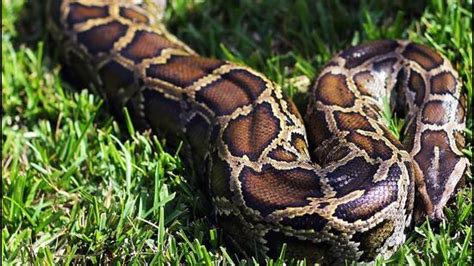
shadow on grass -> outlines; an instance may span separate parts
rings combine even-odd
[[[313,1],[305,0],[289,1],[275,0],[261,1],[257,4],[253,0],[233,1],[222,1],[212,0],[197,4],[181,4],[186,6],[178,8],[178,4],[171,4],[172,8],[168,9],[166,19],[171,31],[199,52],[208,56],[224,57],[219,44],[223,44],[246,62],[248,57],[253,64],[252,57],[255,53],[261,53],[261,58],[267,58],[273,55],[294,52],[308,58],[313,58],[321,54],[327,59],[335,52],[348,46],[366,40],[386,38],[403,38],[403,31],[424,11],[424,1],[409,1],[405,0],[393,1],[386,0],[382,1],[373,0],[361,1]]]

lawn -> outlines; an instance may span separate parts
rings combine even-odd
[[[226,247],[220,231],[211,225],[209,215],[211,208],[206,195],[196,183],[193,172],[185,167],[179,153],[167,149],[166,140],[135,131],[131,125],[119,125],[110,114],[100,98],[89,91],[73,89],[60,79],[58,61],[46,53],[48,45],[40,21],[31,16],[31,21],[38,23],[33,29],[41,34],[26,43],[17,22],[23,17],[23,0],[2,0],[2,264],[95,264],[102,263],[125,264],[253,264],[258,258],[239,258]],[[472,0],[390,1],[358,1],[354,6],[339,1],[303,1],[252,0],[230,1],[174,0],[168,7],[164,18],[171,31],[201,54],[242,63],[260,71],[281,85],[303,110],[306,99],[296,81],[313,80],[326,61],[340,49],[369,40],[386,38],[407,39],[432,46],[449,58],[459,72],[469,101],[467,140],[472,143]],[[472,177],[468,172],[464,186],[445,210],[448,219],[435,229],[426,223],[414,229],[405,245],[389,260],[378,259],[375,264],[426,265],[472,265]],[[296,264],[304,265],[303,261],[288,261],[282,253],[280,258],[266,261],[268,265]],[[472,148],[469,144],[464,152],[472,161]],[[404,124],[402,119],[392,118],[395,125]]]

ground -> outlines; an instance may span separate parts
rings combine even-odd
[[[165,140],[135,131],[131,125],[119,126],[98,97],[89,91],[70,88],[58,75],[60,67],[56,59],[45,54],[43,35],[27,37],[36,41],[24,41],[18,22],[23,16],[23,0],[2,0],[2,262],[8,264],[24,264],[28,262],[40,265],[105,262],[142,264],[146,263],[223,264],[242,264],[256,262],[257,258],[238,258],[223,244],[221,232],[210,225],[208,215],[210,208],[206,196],[193,181],[193,173],[185,167],[179,154],[170,153]],[[281,85],[287,94],[294,98],[300,108],[304,108],[305,96],[289,81],[303,77],[314,79],[326,61],[340,49],[369,40],[386,38],[407,39],[434,47],[450,59],[460,74],[469,103],[466,134],[469,144],[472,140],[472,11],[472,0],[388,1],[358,1],[356,5],[343,4],[339,1],[297,1],[258,0],[226,1],[176,0],[169,4],[164,18],[171,31],[201,54],[243,63],[265,74]],[[446,265],[472,265],[472,175],[466,174],[466,184],[446,210],[447,220],[435,229],[425,222],[411,233],[405,245],[389,260],[378,259],[375,264]],[[283,252],[280,258],[266,261],[268,265],[305,264],[286,260]],[[389,116],[392,131],[402,130],[403,119]],[[472,161],[472,148],[468,145],[463,152]],[[42,24],[32,29],[41,33]]]

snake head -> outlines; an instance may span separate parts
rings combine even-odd
[[[422,222],[426,216],[433,221],[439,221],[445,219],[443,209],[458,187],[463,183],[462,178],[467,167],[468,163],[468,159],[457,154],[449,147],[449,141],[443,131],[437,132],[424,132],[421,137],[423,144],[421,150],[414,158],[416,160],[415,169],[415,178],[417,189],[417,203],[415,207],[415,222]]]

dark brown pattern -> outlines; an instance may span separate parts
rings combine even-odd
[[[284,242],[288,243],[287,256],[340,264],[345,259],[371,261],[378,253],[387,258],[405,241],[407,228],[411,221],[416,181],[416,198],[423,204],[425,214],[434,219],[443,218],[442,210],[466,168],[467,162],[460,150],[464,146],[465,98],[460,94],[461,85],[454,70],[442,56],[425,46],[403,41],[378,41],[349,48],[333,58],[323,69],[313,85],[304,125],[300,114],[292,102],[284,97],[279,87],[258,72],[234,63],[201,57],[166,31],[163,25],[156,20],[158,8],[150,1],[146,4],[132,5],[125,1],[49,0],[50,11],[48,24],[67,69],[74,71],[80,83],[97,85],[113,111],[119,115],[123,107],[127,107],[135,123],[142,128],[148,128],[159,134],[165,134],[171,143],[185,140],[185,153],[197,166],[200,176],[207,176],[217,222],[228,238],[242,250],[276,256]],[[400,97],[399,101],[408,107],[408,125],[404,148],[382,122],[383,99],[395,89]]]

